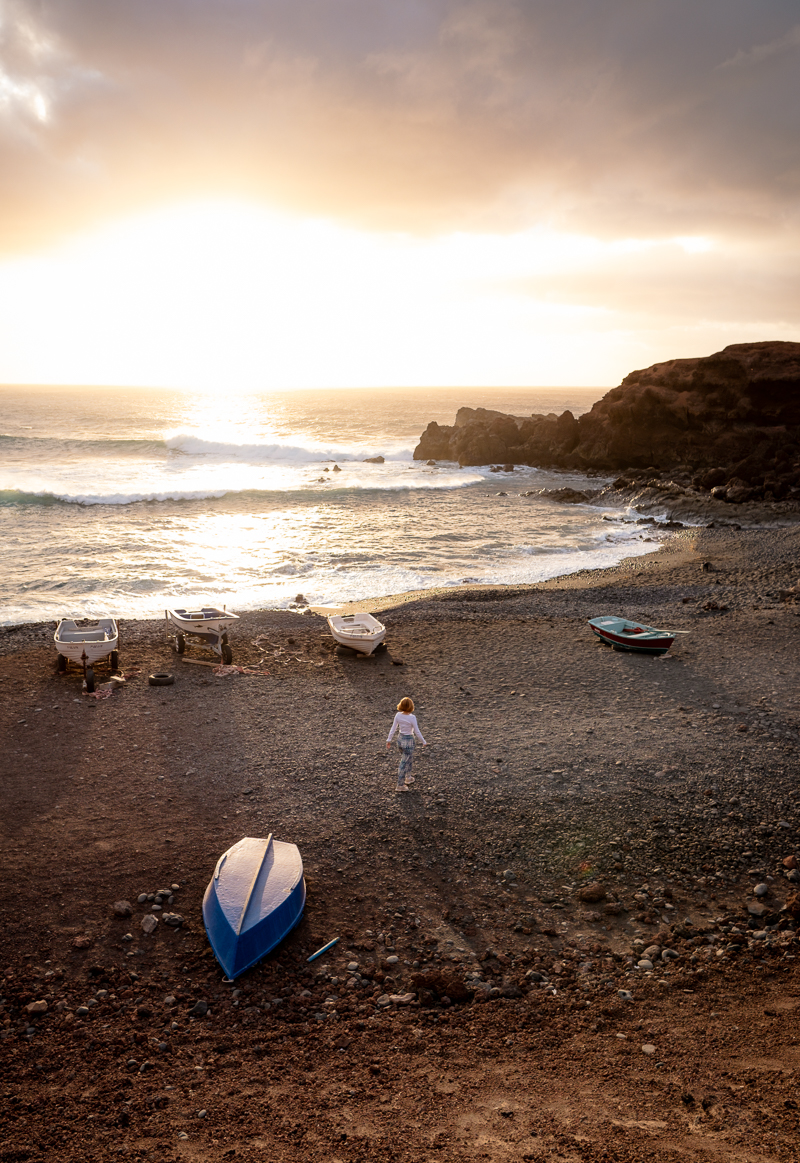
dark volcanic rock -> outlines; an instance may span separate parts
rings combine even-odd
[[[579,900],[586,902],[595,903],[605,899],[607,894],[604,886],[598,882],[593,882],[579,889],[577,895]]]
[[[443,997],[447,997],[453,1002],[466,1002],[472,997],[473,991],[467,988],[462,977],[452,971],[444,969],[440,970],[436,969],[413,974],[411,980],[413,985],[420,993],[420,1000],[422,1004],[434,1004]]]
[[[774,341],[731,345],[709,357],[671,360],[628,375],[619,387],[613,389],[577,420],[571,413],[514,417],[483,409],[460,408],[453,427],[430,423],[414,453],[415,459],[457,460],[462,465],[501,463],[609,472],[628,468],[639,478],[669,469],[686,477],[680,486],[702,491],[721,489],[718,498],[730,504],[791,499],[800,497],[800,343]]]
[[[580,419],[581,435],[578,447],[580,455],[596,467],[669,467],[682,463],[694,469],[723,469],[722,474],[712,472],[702,483],[706,489],[731,478],[724,466],[734,467],[740,488],[761,484],[775,466],[775,455],[788,451],[788,461],[797,459],[800,422],[800,343],[767,342],[732,345],[710,357],[672,360],[628,375],[619,387],[610,392]]]
[[[573,489],[568,487],[552,490],[542,490],[537,494],[547,499],[563,503],[571,504],[584,503],[594,495],[593,491],[588,493],[583,491]]]

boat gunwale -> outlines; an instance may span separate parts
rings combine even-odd
[[[239,615],[226,611],[221,611],[214,607],[216,613],[211,617],[202,617],[197,614],[193,616],[187,611],[185,617],[175,609],[165,609],[165,616],[167,623],[185,632],[192,633],[201,627],[205,630],[218,631],[226,629],[240,619]]]

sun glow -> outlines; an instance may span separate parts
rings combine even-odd
[[[548,293],[548,282],[611,270],[622,258],[651,262],[654,249],[696,257],[697,240],[611,242],[541,229],[505,236],[456,234],[432,239],[361,232],[324,221],[296,218],[240,202],[204,202],[155,211],[74,239],[55,250],[0,265],[0,380],[172,386],[228,392],[301,387],[449,384],[610,383],[616,378],[616,348],[624,322],[612,311],[577,294]]]

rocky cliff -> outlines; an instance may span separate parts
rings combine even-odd
[[[570,413],[516,417],[481,409],[461,408],[452,427],[430,423],[414,453],[415,460],[457,460],[461,465],[518,464],[617,474],[639,479],[667,471],[677,480],[736,502],[800,496],[800,343],[775,341],[732,345],[709,357],[673,360],[631,373],[579,419]]]

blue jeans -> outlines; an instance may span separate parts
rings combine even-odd
[[[398,743],[401,753],[401,758],[398,770],[398,787],[404,786],[407,776],[411,774],[416,739],[413,733],[409,735],[398,733]]]

